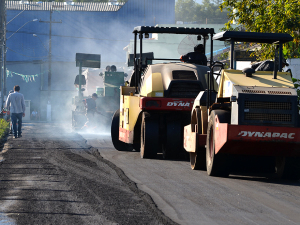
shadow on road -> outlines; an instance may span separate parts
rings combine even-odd
[[[259,173],[231,173],[228,179],[242,180],[253,181],[261,182],[266,183],[283,185],[294,186],[300,186],[300,181],[290,180],[276,179],[271,176],[274,174],[267,173],[269,174]]]

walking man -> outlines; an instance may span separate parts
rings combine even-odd
[[[25,102],[23,94],[19,93],[20,89],[21,88],[17,85],[15,86],[14,87],[14,92],[9,94],[6,101],[6,107],[9,108],[10,108],[10,112],[13,130],[14,136],[14,138],[21,137],[22,137],[21,133],[23,132],[21,131],[22,125],[22,117],[25,117]]]

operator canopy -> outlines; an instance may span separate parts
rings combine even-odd
[[[250,42],[257,43],[270,43],[268,44],[276,43],[281,42],[279,43],[284,43],[289,42],[293,40],[292,36],[290,34],[278,33],[268,33],[250,32],[230,31],[224,31],[226,32],[221,32],[214,35],[213,40],[226,41]]]

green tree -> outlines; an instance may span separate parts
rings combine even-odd
[[[214,23],[224,24],[227,20],[227,13],[225,9],[222,13],[219,7],[223,0],[216,0],[212,1],[208,0],[204,0],[202,4],[198,4],[193,0],[177,0],[175,7],[175,17],[176,21],[192,22],[203,23],[201,24],[205,23],[216,24]]]
[[[225,9],[222,13],[219,7],[222,2],[222,0],[217,0],[213,1],[207,0],[203,0],[202,4],[198,4],[196,7],[196,21],[198,21],[202,23],[216,24],[216,23],[220,24],[224,24],[227,20],[227,13]]]
[[[265,1],[257,0],[224,0],[220,8],[222,10],[228,10],[229,22],[225,24],[227,29],[231,29],[231,24],[235,21],[244,27],[246,31],[257,32],[284,33],[288,33],[294,38],[293,42],[290,42],[284,45],[284,51],[285,57],[291,58],[300,57],[300,45],[299,47],[300,36],[299,32],[300,28],[300,5],[298,0],[263,0]],[[263,45],[259,55],[261,59],[273,58],[273,52],[269,45]]]
[[[175,9],[175,20],[178,21],[193,21],[195,20],[195,16],[196,12],[195,13],[196,2],[193,0],[179,0],[176,2]]]

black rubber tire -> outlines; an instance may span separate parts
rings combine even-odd
[[[285,168],[284,174],[283,175],[283,179],[295,180],[299,180],[300,178],[300,157],[286,157]]]
[[[142,144],[138,143],[134,143],[133,145],[133,149],[138,152],[140,152],[140,148],[141,146],[140,145]]]
[[[130,150],[130,144],[125,143],[119,140],[119,125],[120,111],[121,110],[117,109],[112,118],[111,127],[111,136],[112,142],[116,150],[117,149],[119,151],[126,151]]]
[[[275,160],[275,173],[273,177],[273,178],[278,179],[282,179],[284,171],[285,165],[285,157],[276,157]]]
[[[141,141],[140,154],[141,158],[151,159],[155,159],[157,156],[158,149],[160,148],[159,133],[159,124],[158,119],[155,118],[155,116],[151,116],[148,112],[143,112],[142,118],[141,129]]]
[[[190,164],[192,169],[195,170],[205,170],[206,168],[206,160],[205,156],[206,154],[206,150],[205,148],[201,148],[196,151],[198,152],[190,152]]]
[[[277,157],[276,160],[276,169],[275,178],[281,179],[294,180],[299,180],[300,178],[300,157]]]
[[[215,154],[215,134],[214,130],[215,126],[215,116],[218,115],[220,120],[220,122],[228,122],[230,118],[230,113],[226,111],[222,110],[213,110],[210,115],[208,126],[207,136],[206,153],[206,167],[208,176],[227,177],[229,174],[230,170],[229,165],[228,156],[223,154]]]
[[[183,128],[181,124],[181,121],[168,121],[166,127],[166,133],[165,140],[163,140],[163,144],[162,148],[163,156],[164,159],[178,159],[183,158],[183,153],[185,153],[185,151],[183,148]]]

